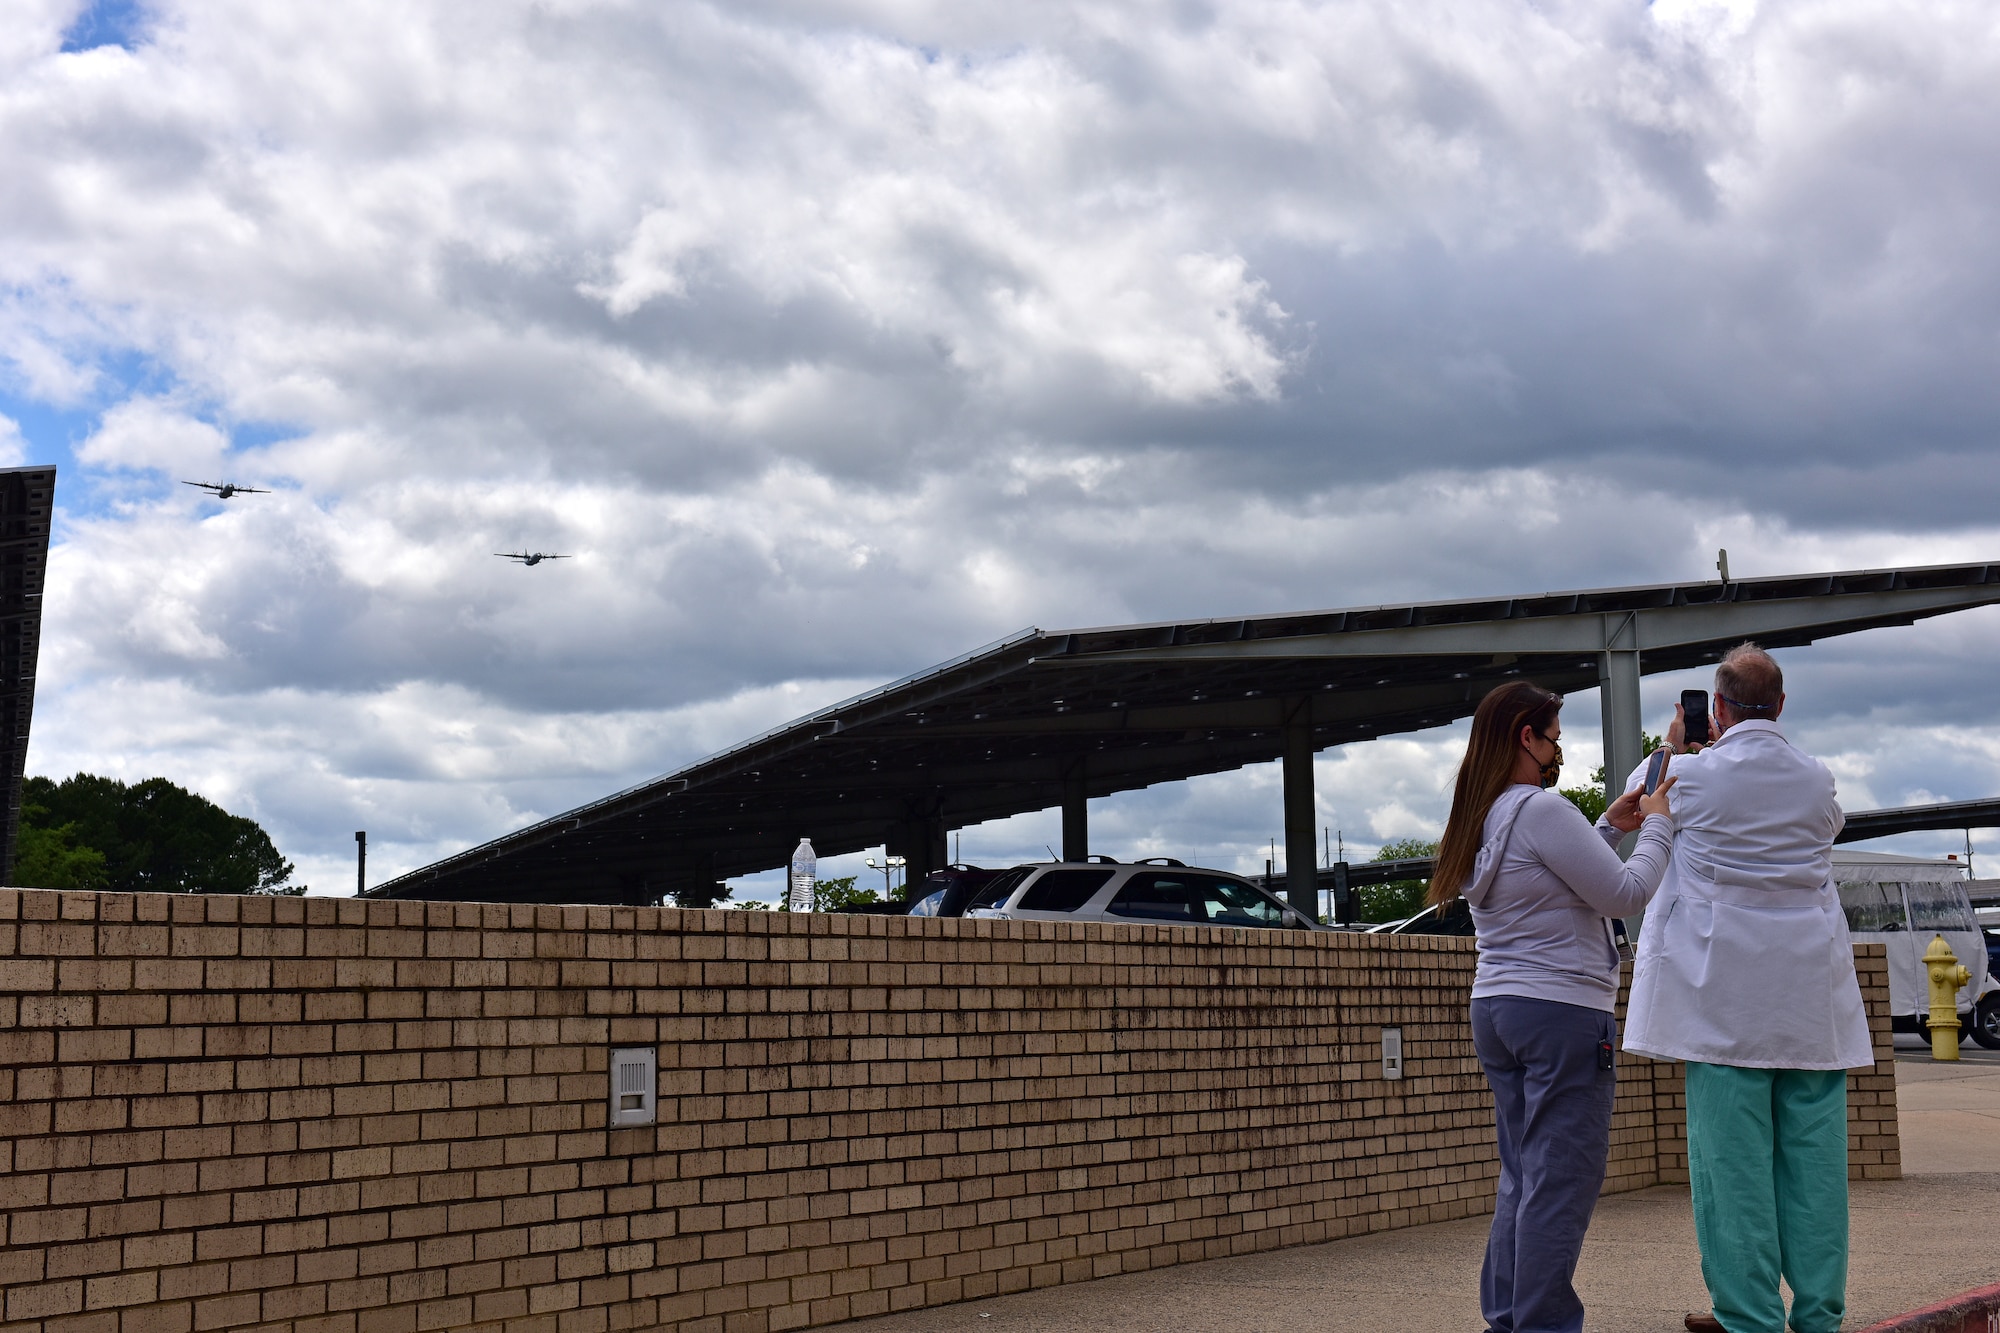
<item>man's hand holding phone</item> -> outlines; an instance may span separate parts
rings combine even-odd
[[[1675,716],[1666,733],[1664,744],[1676,753],[1696,752],[1706,747],[1713,740],[1707,692],[1699,690],[1682,691],[1680,702],[1676,705]]]

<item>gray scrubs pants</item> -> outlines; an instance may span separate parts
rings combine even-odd
[[[1615,1092],[1611,1053],[1616,1043],[1615,1019],[1609,1012],[1547,1000],[1503,996],[1473,999],[1471,1015],[1476,1050],[1494,1094],[1501,1171],[1496,1208],[1481,1277],[1481,1309],[1491,1333],[1581,1333],[1585,1310],[1572,1285],[1580,1248],[1604,1178]]]

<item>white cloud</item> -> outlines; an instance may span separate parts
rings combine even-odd
[[[169,400],[135,396],[104,412],[99,429],[76,448],[76,457],[85,464],[112,469],[145,469],[192,474],[189,479],[223,480],[219,472],[229,444],[227,436],[217,426],[192,416]]]
[[[427,810],[378,855],[409,859],[475,839],[786,716],[825,681],[878,682],[1015,629],[1704,576],[1721,545],[1739,574],[1993,556],[2000,288],[2000,40],[1983,5],[1769,5],[1123,4],[540,4],[162,5],[136,49],[56,52],[78,5],[35,2],[0,37],[0,396],[93,416],[65,473],[33,764],[184,776],[254,804],[281,790],[289,846],[341,861],[356,821]],[[1983,686],[1996,629],[1974,616],[1799,656],[1827,711],[1815,734],[1869,798],[2000,788],[2000,717]],[[1107,837],[1258,869],[1275,802],[1269,775],[1246,771],[1108,803]],[[1450,736],[1363,746],[1323,761],[1323,811],[1359,839],[1435,828]],[[277,493],[216,505],[177,480],[269,480]],[[491,557],[526,545],[576,558],[526,571]],[[1038,816],[978,836],[1032,851]],[[1879,683],[1923,661],[1921,698]]]
[[[6,416],[0,414],[0,467],[15,467],[24,465],[27,461],[27,445],[20,431],[18,423]]]

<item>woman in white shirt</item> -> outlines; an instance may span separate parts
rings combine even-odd
[[[1551,790],[1561,769],[1560,696],[1518,680],[1489,692],[1477,708],[1432,881],[1431,901],[1442,903],[1463,894],[1470,906],[1480,950],[1470,1006],[1475,1046],[1495,1098],[1501,1172],[1495,1215],[1481,1276],[1481,1303],[1490,1333],[1581,1333],[1584,1309],[1572,1285],[1578,1254],[1604,1176],[1615,1091],[1615,1002],[1620,962],[1610,920],[1640,911],[1656,890],[1667,865],[1672,835],[1666,779],[1652,795],[1628,791],[1605,813],[1608,826],[1596,829],[1570,801]],[[1641,833],[1630,860],[1621,862],[1614,849],[1620,831]]]

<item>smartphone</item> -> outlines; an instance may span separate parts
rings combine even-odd
[[[1685,732],[1685,742],[1692,745],[1707,745],[1711,741],[1708,694],[1704,690],[1683,690],[1679,699],[1683,712]]]
[[[1670,753],[1664,746],[1654,750],[1649,758],[1644,780],[1644,792],[1649,795],[1656,791],[1664,777]]]

